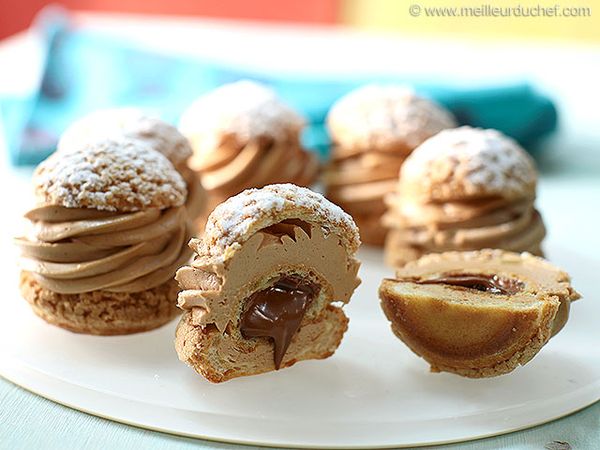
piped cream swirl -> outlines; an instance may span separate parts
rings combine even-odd
[[[176,269],[187,262],[191,254],[186,244],[188,236],[185,208],[151,209],[130,213],[118,213],[79,208],[66,208],[61,206],[45,205],[29,211],[25,216],[31,223],[31,229],[27,236],[14,239],[22,254],[20,262],[22,269],[31,273],[42,287],[58,293],[70,294],[102,290],[114,292],[135,292],[153,288],[173,278]]]
[[[248,188],[280,183],[291,183],[302,186],[310,185],[314,180],[319,169],[317,157],[300,146],[297,136],[286,141],[278,142],[267,139],[259,139],[253,140],[240,147],[236,147],[230,144],[226,144],[207,154],[199,155],[192,159],[191,165],[202,173],[202,184],[211,195],[223,200]]]

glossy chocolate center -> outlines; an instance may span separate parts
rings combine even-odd
[[[306,310],[318,292],[320,287],[296,275],[290,275],[281,278],[268,288],[251,295],[248,299],[241,317],[240,328],[243,338],[265,337],[272,338],[274,345],[274,360],[276,368],[279,369],[284,356],[294,335],[298,329]]]
[[[524,285],[521,281],[514,279],[499,277],[498,275],[476,274],[445,274],[437,278],[414,281],[419,284],[443,284],[463,287],[496,294],[509,295],[514,295],[523,289]]]

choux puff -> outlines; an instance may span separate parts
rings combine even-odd
[[[190,246],[197,253],[191,265],[180,269],[175,276],[181,287],[178,303],[185,312],[177,328],[175,345],[179,358],[211,382],[221,382],[237,377],[252,375],[290,366],[301,360],[326,358],[333,354],[340,343],[349,322],[341,307],[349,301],[360,281],[357,277],[359,262],[354,256],[360,244],[358,231],[351,217],[319,194],[291,184],[280,184],[244,191],[219,205],[209,217],[204,235],[199,239],[192,239]]]
[[[190,140],[194,153],[189,165],[202,173],[202,181],[209,194],[209,211],[229,197],[249,188],[256,188],[275,183],[291,183],[302,186],[312,185],[318,173],[319,164],[315,154],[304,149],[300,141],[300,134],[304,126],[304,119],[280,100],[272,90],[258,83],[244,80],[227,84],[201,96],[184,111],[179,121],[179,130]]]
[[[73,152],[56,152],[36,168],[33,179],[36,204],[26,215],[30,230],[15,241],[21,250],[21,292],[36,314],[50,323],[75,332],[104,335],[125,334],[149,330],[165,324],[178,314],[176,303],[178,289],[174,276],[177,268],[189,261],[191,253],[186,244],[190,237],[184,203],[186,196],[185,182],[167,159],[140,140],[123,138],[96,141]]]
[[[528,254],[485,249],[471,252],[450,252],[426,255],[397,269],[395,278],[383,280],[380,289],[381,304],[395,334],[414,352],[426,360],[434,372],[445,371],[472,378],[491,377],[508,373],[531,360],[551,338],[563,328],[569,316],[570,303],[580,297],[571,285],[569,275],[541,258]]]
[[[327,123],[332,140],[332,150],[331,161],[324,171],[324,182],[327,197],[351,214],[359,227],[362,241],[372,245],[383,245],[387,230],[381,223],[381,217],[385,211],[384,196],[395,189],[400,167],[408,155],[425,140],[442,130],[456,126],[455,120],[450,112],[433,102],[417,95],[408,88],[397,85],[368,85],[351,92],[336,102],[328,114]]]
[[[386,197],[387,211],[382,221],[389,229],[385,245],[386,260],[390,265],[398,267],[425,254],[449,251],[466,251],[487,248],[496,248],[518,252],[525,251],[542,256],[541,243],[545,235],[545,228],[540,214],[535,207],[537,172],[533,159],[513,140],[495,130],[483,130],[466,126],[441,132],[423,143],[407,158],[402,167],[396,191]]]

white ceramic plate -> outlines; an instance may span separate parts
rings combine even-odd
[[[381,253],[373,250],[362,250],[361,286],[347,309],[350,327],[337,353],[327,360],[303,362],[279,372],[234,380],[220,385],[211,385],[178,360],[173,347],[175,322],[156,331],[123,337],[97,337],[73,334],[51,326],[34,316],[18,293],[14,253],[10,248],[3,248],[4,261],[1,282],[4,289],[3,312],[0,318],[0,374],[25,388],[58,402],[96,415],[147,428],[178,434],[224,441],[275,446],[348,448],[413,446],[466,440],[503,433],[532,426],[563,416],[588,405],[600,398],[600,330],[597,324],[600,304],[592,297],[600,264],[549,245],[551,259],[571,272],[576,286],[587,297],[573,306],[571,319],[565,329],[545,347],[532,362],[508,375],[492,379],[471,380],[448,374],[432,374],[424,361],[414,355],[393,336],[378,304],[377,287],[382,277],[391,275],[381,261]]]

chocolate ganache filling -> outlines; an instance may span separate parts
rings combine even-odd
[[[289,275],[281,278],[268,288],[251,295],[248,299],[241,317],[240,328],[243,337],[247,339],[257,337],[267,337],[272,339],[274,344],[274,360],[276,369],[279,369],[284,356],[290,344],[292,338],[298,329],[303,318],[306,310],[319,291],[319,286],[296,275]]]
[[[519,280],[501,277],[497,275],[477,274],[451,274],[445,274],[439,277],[431,279],[418,280],[414,281],[419,284],[442,284],[463,287],[491,293],[493,294],[514,295],[523,289],[524,284]]]

